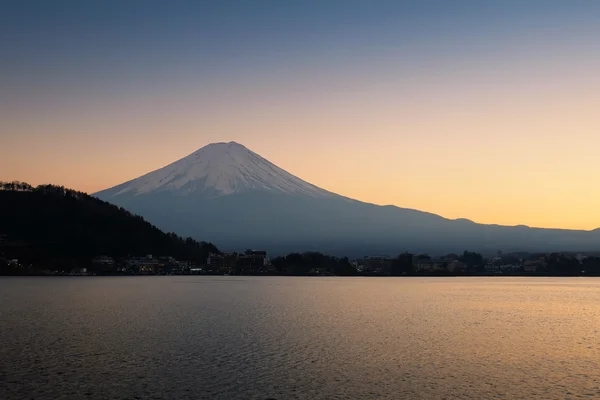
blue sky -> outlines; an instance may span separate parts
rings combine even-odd
[[[55,80],[61,83],[86,82],[118,85],[123,81],[170,77],[174,74],[191,75],[200,80],[233,77],[293,66],[330,65],[363,62],[365,58],[393,53],[401,60],[395,64],[401,68],[418,68],[431,59],[444,63],[475,53],[481,57],[521,41],[548,46],[568,40],[575,34],[581,40],[580,33],[589,30],[591,42],[595,40],[600,4],[592,1],[251,1],[31,1],[4,1],[0,27],[0,38],[10,78]],[[30,76],[44,71],[44,77]]]

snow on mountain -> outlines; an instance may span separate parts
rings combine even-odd
[[[211,196],[220,196],[254,190],[261,190],[292,195],[301,195],[313,197],[331,197],[337,195],[319,188],[292,175],[238,143],[234,142],[209,144],[186,157],[164,167],[118,186],[113,189],[111,195],[116,196],[125,194],[132,195],[137,195],[161,192],[175,192],[179,195],[188,195],[194,193],[205,193]]]

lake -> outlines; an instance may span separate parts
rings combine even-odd
[[[0,279],[0,399],[440,399],[567,399],[600,398],[600,278],[372,278],[296,277],[167,277],[61,277]]]

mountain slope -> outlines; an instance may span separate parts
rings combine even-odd
[[[185,240],[173,234],[164,233],[143,219],[124,210],[83,193],[54,186],[46,185],[35,188],[23,183],[19,188],[14,188],[9,184],[0,184],[0,234],[4,239],[0,245],[0,252],[5,252],[7,257],[18,258],[24,262],[43,265],[52,262],[57,268],[68,267],[71,262],[86,263],[96,256],[103,255],[118,257],[130,255],[135,256],[150,254],[175,257],[184,260],[204,262],[209,251],[218,251],[212,244]]]
[[[395,254],[406,250],[420,252],[440,253],[462,251],[466,249],[485,252],[506,251],[548,251],[563,250],[586,251],[600,248],[600,232],[593,232],[482,225],[466,220],[450,220],[430,213],[390,206],[379,206],[350,199],[321,189],[290,174],[235,142],[211,144],[184,158],[165,167],[123,184],[95,194],[100,198],[126,208],[147,218],[159,227],[195,237],[201,237],[216,242],[227,251],[249,247],[263,248],[275,253],[310,250],[324,251],[339,255],[358,256],[377,254]]]

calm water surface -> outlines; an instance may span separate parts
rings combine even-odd
[[[196,277],[58,277],[50,278],[0,278],[0,399],[385,399],[563,399],[600,398],[600,279],[580,278],[296,278]]]

